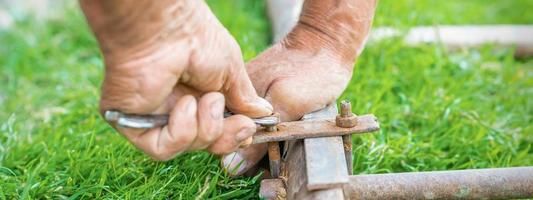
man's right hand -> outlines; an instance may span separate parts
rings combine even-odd
[[[168,0],[155,2],[147,0],[81,0],[81,6],[99,43],[106,65],[100,104],[101,113],[107,110],[118,110],[125,113],[140,114],[170,114],[168,126],[149,129],[130,129],[113,126],[138,148],[157,160],[167,160],[182,152],[204,149],[216,154],[226,154],[251,143],[251,137],[257,128],[249,117],[260,117],[272,114],[272,106],[266,101],[258,96],[249,79],[245,69],[239,46],[234,39],[215,17],[203,1],[190,0],[178,1]],[[223,112],[225,105],[230,111],[240,114],[223,119]]]

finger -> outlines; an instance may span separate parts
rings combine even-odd
[[[222,135],[223,127],[224,98],[223,94],[216,92],[211,92],[201,97],[198,104],[198,135],[190,148],[191,150],[195,150],[204,149],[210,145],[214,141]]]
[[[187,95],[178,100],[175,106],[170,113],[169,124],[162,128],[156,128],[150,129],[139,135],[133,135],[136,133],[130,129],[124,129],[118,128],[119,132],[123,133],[134,145],[156,160],[169,160],[178,154],[188,150],[197,135],[197,125],[196,116],[197,106],[194,97]]]
[[[278,79],[270,85],[266,94],[265,98],[271,102],[276,109],[275,111],[280,114],[280,119],[283,121],[291,121],[298,120],[304,115],[311,112],[319,110],[334,102],[344,90],[347,85],[350,77],[345,75],[348,73],[343,69],[323,69],[318,67],[313,69],[314,71],[309,71],[309,74],[317,73],[318,74],[325,74],[320,76],[295,76]]]
[[[130,64],[123,64],[126,66],[114,67],[106,67],[105,77],[102,86],[102,92],[100,102],[100,108],[102,112],[113,109],[128,113],[146,114],[147,113],[168,113],[171,108],[164,109],[160,108],[167,98],[172,93],[177,81],[177,76],[164,69],[156,69],[145,67],[137,67],[138,64],[152,65],[152,63],[147,63],[138,61],[138,63]]]
[[[198,50],[192,52],[188,68],[180,80],[180,82],[191,86],[197,89],[205,92],[212,91],[219,91],[224,94],[226,101],[226,105],[230,111],[252,117],[260,117],[272,114],[272,106],[265,100],[258,96],[245,70],[244,63],[239,45],[226,29],[213,17],[205,20],[214,23],[212,31],[205,31],[197,37],[203,38],[202,42],[197,42]]]
[[[237,150],[241,146],[246,143],[250,143],[249,140],[256,131],[256,126],[253,121],[249,118],[242,115],[234,115],[224,119],[223,129],[223,133],[221,137],[216,140],[210,147],[209,145],[208,151],[214,154],[220,155],[229,153]]]
[[[267,151],[267,147],[266,143],[252,145],[246,148],[239,149],[235,152],[230,153],[223,156],[221,160],[221,165],[224,170],[231,176],[236,176],[241,175],[249,170],[259,162],[263,158]]]
[[[242,58],[239,52],[239,62],[234,63],[226,72],[227,77],[223,87],[222,91],[225,95],[226,99],[226,105],[229,110],[233,112],[245,115],[251,117],[261,117],[271,115],[273,112],[273,107],[269,102],[262,98],[258,96],[256,91],[253,86],[246,72]]]

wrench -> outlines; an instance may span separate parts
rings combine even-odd
[[[113,110],[109,110],[104,113],[104,116],[107,121],[116,123],[119,127],[129,128],[146,129],[164,126],[168,124],[169,114],[159,115],[147,115],[129,114],[123,113],[119,111]],[[280,122],[279,117],[274,115],[265,117],[252,119],[256,124],[264,127],[275,126]],[[228,112],[224,112],[224,117],[228,117],[234,114]]]

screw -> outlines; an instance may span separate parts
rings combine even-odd
[[[351,102],[347,100],[342,100],[340,106],[341,106],[340,113],[341,117],[348,117],[354,114],[351,111]]]
[[[357,124],[357,116],[351,112],[351,105],[350,101],[346,100],[342,100],[340,106],[340,113],[336,118],[336,125],[340,127],[346,128],[350,128],[356,126]]]
[[[336,118],[336,125],[340,127],[349,128],[353,127],[357,125],[357,116],[351,112],[351,105],[350,101],[346,100],[342,100],[340,104],[340,113]],[[352,138],[351,134],[347,135],[342,136],[344,150],[348,173],[349,175],[353,174],[353,169],[352,146]]]

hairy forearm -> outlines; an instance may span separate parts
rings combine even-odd
[[[285,41],[287,47],[292,48],[314,48],[318,51],[325,48],[340,56],[343,61],[348,62],[353,62],[356,57],[364,47],[364,43],[369,33],[373,18],[377,0],[306,0],[303,7],[299,21],[295,28],[287,37]]]
[[[124,57],[123,55],[129,53],[123,51],[140,52],[144,49],[149,50],[151,47],[156,46],[161,42],[168,41],[169,37],[176,37],[175,40],[183,39],[197,31],[202,20],[207,20],[205,14],[209,9],[204,1],[192,0],[182,0],[178,1],[170,0],[153,1],[149,0],[81,0],[80,4],[90,26],[99,42],[102,53],[108,57],[114,57],[115,54],[121,54],[115,57]]]

